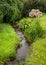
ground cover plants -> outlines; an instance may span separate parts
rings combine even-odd
[[[23,31],[24,31],[25,36],[29,42],[32,41],[36,40],[38,38],[42,37],[44,30],[45,32],[46,26],[46,18],[45,20],[46,14],[43,14],[43,16],[39,18],[25,18],[21,20],[20,19],[19,25],[22,30]],[[44,32],[44,34],[45,34],[45,33]],[[28,35],[28,36],[27,37],[27,35]]]
[[[39,18],[24,18],[24,19],[20,20],[19,25],[21,29],[23,31],[26,37],[26,38],[28,41],[31,41],[32,39],[34,40],[33,43],[31,44],[30,51],[28,57],[26,59],[24,63],[24,65],[46,65],[46,14],[43,14],[42,17]],[[31,36],[31,33],[33,36]],[[34,37],[34,39],[32,37]],[[32,24],[33,24],[33,27]],[[30,31],[30,30],[32,30]],[[25,32],[25,31],[27,31]],[[35,35],[35,34],[37,34]],[[37,23],[37,24],[36,23]],[[32,31],[33,30],[33,31]],[[32,33],[31,32],[32,32]],[[35,36],[35,37],[34,36]],[[39,36],[40,36],[40,37]],[[31,43],[31,42],[30,43]],[[23,64],[22,64],[23,65]]]
[[[44,39],[40,39],[33,43],[31,47],[30,46],[30,51],[29,55],[24,64],[25,65],[46,65],[46,38]]]
[[[5,61],[6,62],[8,60],[10,60],[10,57],[15,57],[16,55],[16,50],[17,46],[19,43],[20,42],[18,37],[16,33],[12,27],[11,25],[7,24],[0,24],[0,65],[3,65]]]
[[[19,48],[21,48],[23,44],[22,45],[20,45],[21,41],[22,41],[22,43],[26,43],[24,42],[25,41],[23,40],[27,41],[28,44],[27,45],[29,44],[30,48],[29,46],[29,53],[27,57],[28,58],[24,58],[25,60],[22,59],[24,62],[21,63],[21,60],[19,64],[19,60],[17,64],[14,63],[13,65],[15,64],[16,65],[46,65],[46,0],[0,0],[0,65],[5,65],[3,64],[9,62],[13,63],[13,61],[9,61],[12,59],[10,58],[16,58],[17,53],[18,49],[17,47],[19,46]],[[39,10],[39,12],[40,10],[39,14],[37,13],[39,16],[40,12],[41,12],[42,15],[40,17],[36,17],[34,16],[33,18],[29,17],[29,12],[30,14],[31,10]],[[21,36],[20,33],[18,34],[18,32],[20,32],[23,34],[24,40],[23,39],[22,37],[22,40],[21,40]],[[19,39],[19,34],[20,36],[20,37]],[[26,45],[25,47],[27,47]],[[35,12],[34,13],[35,15]],[[23,52],[24,54],[24,51]]]

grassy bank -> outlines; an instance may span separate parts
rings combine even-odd
[[[19,43],[20,42],[18,37],[16,33],[10,24],[0,24],[0,65],[3,65],[5,61],[6,62],[8,60],[10,60],[10,57],[15,57],[16,55],[16,50],[17,46]]]

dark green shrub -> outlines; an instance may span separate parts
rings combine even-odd
[[[3,14],[1,10],[0,13],[0,22],[3,22]]]
[[[10,57],[15,57],[16,55],[16,50],[17,46],[19,43],[20,42],[18,37],[16,33],[12,27],[11,25],[7,24],[0,24],[0,65],[3,65],[6,61],[10,60]]]
[[[46,38],[44,39],[40,39],[33,43],[30,49],[29,55],[26,60],[24,64],[25,65],[46,65]]]
[[[12,22],[20,19],[22,15],[23,5],[23,3],[19,0],[0,0],[0,9],[3,15],[3,22]]]
[[[12,22],[20,19],[21,17],[21,16],[20,12],[18,8],[16,8],[12,7],[14,8],[10,7],[8,12],[5,14],[4,12],[4,16],[3,20],[6,22]]]
[[[43,12],[46,12],[46,0],[29,0],[24,4],[23,15],[24,16],[28,16],[28,15],[32,8],[33,9],[39,9]]]

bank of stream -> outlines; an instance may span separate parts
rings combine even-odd
[[[17,53],[15,59],[12,61],[7,62],[6,65],[14,65],[24,62],[24,61],[28,55],[29,51],[29,46],[25,38],[23,33],[15,27],[14,27],[18,35],[18,38],[19,36],[21,43],[20,41],[20,46],[17,50]]]

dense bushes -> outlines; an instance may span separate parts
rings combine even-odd
[[[0,22],[4,21],[3,20],[3,14],[1,10],[0,12]]]
[[[40,21],[39,22],[42,27],[43,30],[46,31],[46,13],[44,13],[42,17],[39,18]]]
[[[35,36],[37,40],[35,40],[35,42],[33,42],[30,48],[29,54],[28,57],[26,58],[25,62],[19,65],[46,65],[46,14],[44,13],[43,16],[39,18],[25,18],[21,20],[19,23],[20,28],[24,31],[24,33],[25,33],[26,37],[28,40],[30,39],[31,40],[31,35],[33,35],[33,37]],[[38,39],[37,36],[38,35],[39,38],[39,35],[41,36],[41,31],[43,31],[43,36],[41,38]],[[28,35],[27,32],[28,32]],[[40,29],[42,29],[40,30]],[[26,31],[26,33],[25,32]],[[30,33],[32,33],[30,34]],[[42,28],[41,27],[42,27]],[[29,38],[29,39],[28,38]]]
[[[30,41],[32,40],[33,41],[37,39],[38,37],[42,37],[43,34],[43,37],[46,37],[46,14],[43,14],[42,17],[38,18],[25,18],[21,20],[20,19],[19,26],[22,30],[24,32],[25,36],[29,42]]]
[[[32,8],[33,9],[39,9],[44,12],[46,12],[46,0],[29,0],[25,3],[23,11],[23,16],[28,16],[28,15]]]
[[[37,41],[35,40],[40,38],[43,37],[41,38],[46,38],[46,17],[45,13],[42,17],[38,18],[25,18],[21,20],[20,20],[19,25],[19,26],[24,33],[25,37],[26,37],[27,41],[31,42],[36,41],[36,42],[32,44],[32,47],[30,53],[31,51],[29,58],[30,56],[30,58],[26,60],[25,65],[31,65],[29,64],[34,65],[41,65],[39,64],[43,65],[46,65],[45,61],[46,59],[45,54],[46,56],[45,51],[46,53],[45,48],[46,50],[45,46],[46,46],[45,42],[46,44],[46,39],[42,39],[41,41],[41,39]],[[29,13],[31,9],[39,9],[44,12],[46,12],[46,0],[24,0],[26,1],[20,0],[0,0],[0,22],[6,22],[5,23],[9,22],[10,23],[20,19],[22,17],[24,16],[28,16]],[[3,24],[0,23],[0,65],[3,65],[6,61],[11,60],[9,59],[16,56],[16,50],[17,46],[19,43],[20,42],[18,37],[16,33],[12,27],[8,24],[1,23]],[[33,53],[32,51],[33,49]]]
[[[25,35],[28,41],[31,41],[32,38],[33,42],[34,40],[36,41],[34,42],[32,44],[30,48],[29,55],[26,59],[24,63],[20,64],[21,65],[46,65],[46,13],[45,13],[39,18],[25,18],[21,20],[20,19],[19,26],[21,28]],[[42,34],[43,34],[43,35],[42,36]],[[40,39],[40,37],[41,37],[41,38]],[[37,39],[38,40],[36,40],[36,39]]]
[[[42,28],[39,23],[39,20],[34,18],[35,19],[32,18],[31,20],[30,18],[28,19],[29,18],[21,20],[19,24],[20,28],[22,28],[22,29],[24,32],[25,36],[29,42],[32,42],[36,39],[41,37],[43,33]]]
[[[23,3],[19,0],[0,0],[0,9],[3,15],[3,18],[0,18],[4,21],[2,22],[12,22],[21,18],[22,11],[23,7]],[[0,16],[2,16],[1,13]]]
[[[36,40],[36,39],[41,37],[43,33],[42,30],[42,28],[37,20],[33,21],[32,20],[31,26],[27,27],[27,29],[25,29],[25,36],[27,39],[28,40],[32,42]],[[27,35],[28,35],[28,36],[27,37]]]
[[[21,18],[21,16],[20,12],[18,8],[16,8],[12,7],[14,8],[10,7],[8,12],[7,13],[6,15],[4,12],[4,16],[3,21],[8,22],[13,22]]]
[[[8,60],[10,60],[10,57],[15,57],[16,55],[16,50],[17,46],[19,43],[19,39],[16,33],[12,27],[8,24],[0,24],[0,65],[3,65],[5,61],[6,62]]]
[[[28,13],[29,15],[30,10],[35,8],[36,10],[36,8],[41,10],[42,11],[46,12],[46,0],[24,0],[26,1],[20,0],[0,0],[0,9],[3,15],[4,16],[0,19],[3,19],[4,22],[12,22],[20,19],[20,18],[24,16],[28,16]],[[1,16],[1,15],[0,14],[0,16]]]
[[[31,46],[29,55],[26,60],[24,64],[25,65],[46,65],[46,38],[44,39],[42,39],[38,40],[31,45],[33,46]]]

